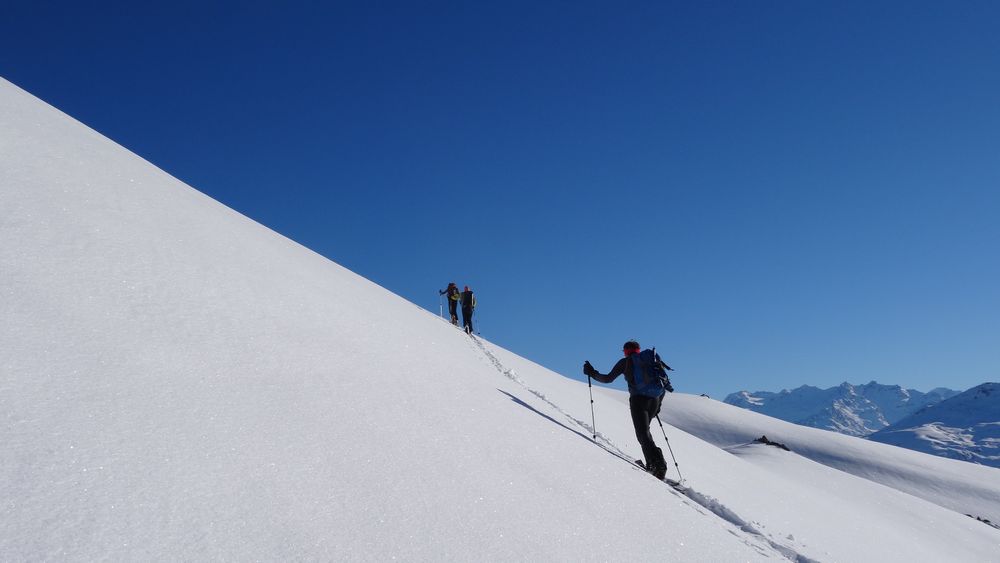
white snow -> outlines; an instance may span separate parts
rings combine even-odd
[[[0,295],[5,319],[0,331],[0,502],[0,552],[3,560],[407,560],[944,561],[1000,560],[1000,531],[965,515],[1000,521],[1000,471],[793,425],[694,395],[668,394],[663,414],[670,445],[689,488],[686,495],[656,481],[630,463],[638,454],[623,392],[595,386],[592,425],[589,387],[455,329],[450,324],[208,198],[14,86],[0,79]],[[791,452],[748,442],[762,434],[791,447]],[[602,371],[615,360],[611,343],[606,361],[591,358]]]

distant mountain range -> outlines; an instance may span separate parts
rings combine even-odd
[[[1000,383],[984,383],[949,399],[927,407],[869,436],[871,440],[946,457],[1000,468]]]
[[[753,392],[743,391],[726,396],[724,402],[793,423],[829,430],[945,457],[1000,467],[1000,383],[986,383],[963,392],[939,387],[927,393],[872,381],[863,385],[842,384],[828,389],[806,386],[778,392]]]
[[[957,395],[961,392],[940,387],[927,393],[911,389],[904,389],[897,385],[883,385],[873,381],[863,385],[853,385],[846,382],[836,387],[825,389],[805,385],[795,389],[776,392],[757,391],[752,393],[745,391],[731,394],[725,398],[724,402],[790,422],[856,436],[867,436],[898,422],[922,409]]]

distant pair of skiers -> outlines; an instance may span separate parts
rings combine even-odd
[[[461,303],[464,330],[469,334],[473,334],[472,321],[473,312],[476,306],[476,300],[474,294],[467,285],[463,287],[465,291],[459,292],[457,285],[452,281],[445,290],[440,290],[438,294],[447,295],[449,306],[449,311],[452,324],[457,325],[458,318],[456,309]]]
[[[584,374],[603,383],[611,383],[620,375],[624,375],[630,392],[629,405],[635,433],[643,452],[645,463],[644,467],[658,479],[665,479],[667,465],[661,449],[655,445],[649,428],[651,423],[659,414],[663,397],[667,391],[673,392],[673,388],[665,372],[673,370],[652,350],[641,351],[638,341],[628,341],[623,346],[624,358],[620,359],[608,374],[601,374],[587,360],[584,364],[583,369]]]

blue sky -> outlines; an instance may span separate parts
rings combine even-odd
[[[280,2],[121,4],[16,1],[0,22],[0,74],[203,192],[435,313],[440,289],[451,280],[476,290],[482,335],[565,375],[577,377],[584,359],[607,372],[628,338],[657,348],[674,367],[677,390],[721,397],[730,392],[879,381],[925,390],[940,386],[962,389],[1000,378],[1000,39],[1000,5],[990,2],[547,2]]]

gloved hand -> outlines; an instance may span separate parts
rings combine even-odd
[[[585,361],[583,368],[583,372],[585,375],[592,376],[597,373],[598,373],[596,369],[591,365],[589,361]]]

